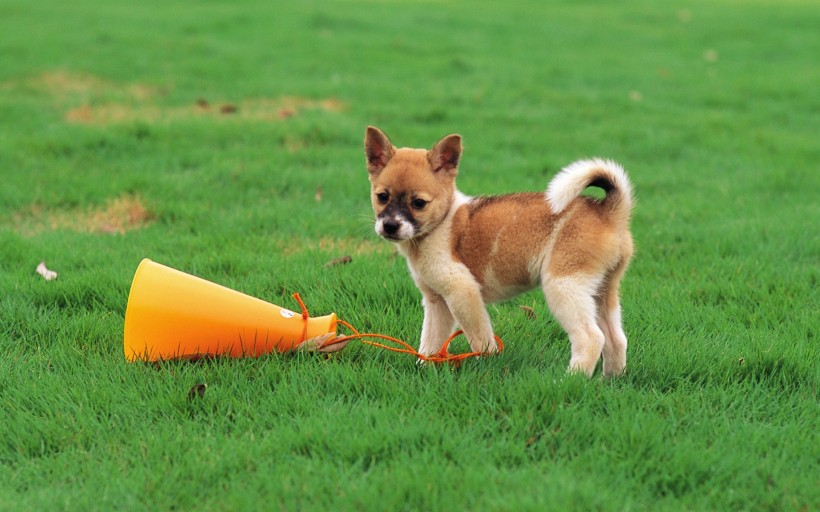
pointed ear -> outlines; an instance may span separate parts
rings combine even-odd
[[[434,174],[443,171],[454,176],[458,174],[458,166],[462,152],[461,135],[453,134],[447,136],[440,140],[428,154],[428,159],[432,167]]]
[[[394,155],[395,151],[394,147],[386,135],[376,127],[368,126],[364,141],[364,145],[368,172],[372,175],[380,173]]]

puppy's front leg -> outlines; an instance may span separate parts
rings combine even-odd
[[[472,351],[483,353],[498,353],[498,346],[494,338],[491,322],[477,284],[471,283],[464,283],[455,289],[455,293],[450,294],[447,298],[447,302],[456,321],[464,332],[469,342]]]
[[[424,319],[421,336],[421,341],[419,349],[419,353],[426,356],[436,354],[440,351],[443,344],[453,331],[455,322],[452,314],[444,299],[439,295],[426,288],[423,292]]]

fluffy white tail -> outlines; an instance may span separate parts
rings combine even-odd
[[[624,169],[616,162],[596,158],[574,162],[566,167],[552,179],[547,189],[546,196],[550,203],[552,212],[556,214],[561,212],[589,186],[595,186],[604,189],[606,196],[602,203],[606,207],[620,213],[625,214],[627,220],[631,211],[633,202],[631,185]]]

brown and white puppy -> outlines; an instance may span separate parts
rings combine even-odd
[[[630,182],[621,166],[611,161],[595,159],[575,162],[552,178],[546,193],[522,193],[498,196],[468,197],[457,190],[455,184],[462,148],[460,135],[449,135],[440,140],[431,150],[394,147],[386,135],[375,127],[367,127],[364,143],[377,233],[394,244],[406,259],[414,281],[423,294],[424,316],[419,352],[425,355],[436,354],[457,323],[463,330],[473,351],[490,353],[498,351],[485,303],[504,300],[540,285],[551,312],[568,334],[571,344],[570,370],[592,375],[602,354],[604,376],[621,375],[626,365],[627,340],[622,327],[618,288],[634,249],[628,226],[633,202]],[[580,195],[589,185],[605,189],[606,197],[600,200]]]

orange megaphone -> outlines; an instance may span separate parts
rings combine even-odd
[[[337,320],[335,313],[319,317],[308,317],[149,260],[144,258],[136,271],[131,287],[125,316],[124,337],[124,350],[127,361],[143,361],[204,356],[229,355],[233,357],[258,356],[275,350],[282,352],[293,350],[306,340],[336,332]]]

